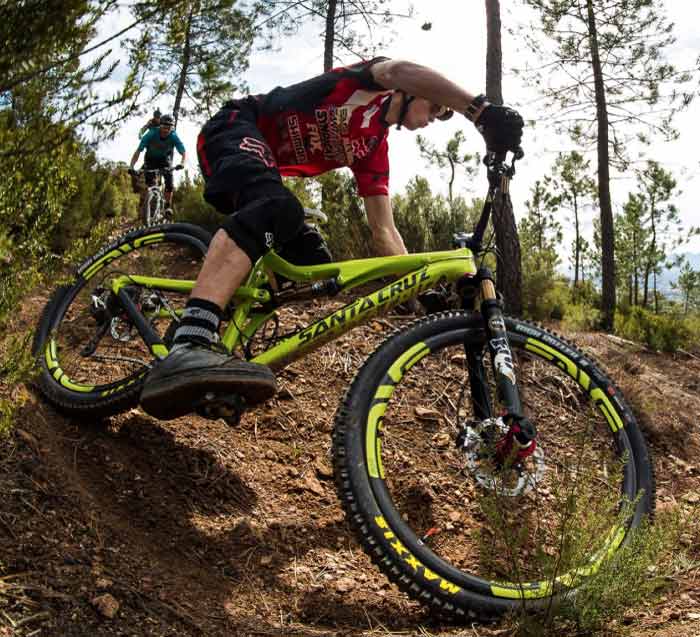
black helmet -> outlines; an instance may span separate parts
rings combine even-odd
[[[161,116],[161,112],[159,108],[156,108],[153,113],[153,117],[156,118],[160,118]]]
[[[163,125],[167,125],[174,126],[174,120],[171,114],[165,114],[160,117],[160,124]]]

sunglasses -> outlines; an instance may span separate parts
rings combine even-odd
[[[430,111],[433,116],[438,119],[443,121],[448,119],[452,116],[453,112],[452,110],[445,106],[437,104],[432,104]]]

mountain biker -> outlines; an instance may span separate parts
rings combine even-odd
[[[161,111],[157,108],[153,111],[153,115],[144,126],[140,129],[138,135],[141,139],[145,133],[152,128],[157,128],[160,123]],[[142,188],[140,182],[138,173],[134,172],[131,175],[132,191],[137,194],[142,193]]]
[[[227,102],[203,127],[197,142],[199,163],[205,179],[205,199],[228,217],[214,236],[176,332],[169,355],[153,367],[145,381],[140,403],[146,412],[163,418],[165,404],[172,418],[192,411],[207,394],[237,394],[250,404],[269,398],[276,392],[275,376],[268,367],[232,357],[216,349],[221,314],[253,264],[270,247],[298,250],[299,240],[317,262],[331,259],[322,240],[305,225],[302,205],[283,184],[280,176],[312,176],[346,165],[353,171],[364,204],[376,252],[382,255],[406,254],[406,248],[394,224],[388,187],[389,167],[387,137],[390,125],[417,131],[437,119],[445,120],[456,110],[474,123],[485,139],[488,150],[505,151],[519,148],[523,125],[522,117],[511,108],[490,104],[483,95],[474,96],[432,69],[408,61],[379,58],[337,69],[292,86],[275,88],[270,93]]]
[[[160,119],[159,128],[152,128],[142,137],[138,147],[131,159],[129,171],[133,174],[135,165],[142,150],[146,149],[143,167],[145,171],[152,171],[158,169],[164,169],[163,174],[165,185],[166,217],[172,216],[173,175],[170,170],[173,156],[173,148],[177,149],[181,156],[181,163],[178,168],[182,167],[186,159],[185,147],[174,130],[174,121],[172,115],[164,114]],[[145,172],[145,180],[148,187],[152,186],[155,182],[156,172]]]
[[[146,132],[152,128],[158,128],[160,124],[161,112],[157,107],[153,113],[152,117],[139,131],[139,138],[143,137]]]

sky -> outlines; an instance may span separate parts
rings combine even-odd
[[[397,59],[407,59],[434,68],[475,95],[484,91],[486,38],[483,2],[456,2],[452,0],[413,0],[414,18],[394,20],[392,42],[378,53]],[[570,141],[554,134],[550,122],[540,112],[537,92],[509,70],[524,58],[514,39],[507,36],[506,29],[518,22],[527,22],[530,15],[519,3],[501,2],[503,38],[503,93],[506,104],[516,104],[528,123],[522,141],[527,156],[517,164],[517,174],[511,186],[511,194],[517,219],[524,216],[526,200],[535,181],[549,172],[557,152],[574,149]],[[320,24],[302,25],[298,34],[280,41],[278,51],[254,52],[245,78],[252,94],[267,92],[276,86],[294,83],[323,72],[323,51]],[[682,134],[678,140],[635,149],[632,156],[654,158],[675,175],[682,192],[675,200],[686,227],[700,224],[700,158],[697,148],[700,102],[699,98],[673,121]],[[389,141],[391,174],[390,193],[403,192],[410,179],[418,174],[428,177],[433,192],[447,193],[447,173],[431,168],[420,158],[414,132],[391,130]],[[683,68],[692,67],[700,53],[700,38],[694,4],[685,0],[665,0],[667,18],[674,23],[677,41],[667,52],[670,61]],[[419,132],[440,148],[461,128],[466,136],[465,152],[483,151],[483,141],[473,125],[456,114],[449,122],[438,122]],[[128,162],[138,143],[138,131],[146,116],[129,120],[115,140],[99,145],[98,155],[106,159]],[[177,131],[188,151],[187,168],[192,175],[197,172],[195,140],[203,121],[180,120]],[[635,189],[632,174],[616,175],[611,186],[615,210],[619,210],[629,191]],[[456,183],[456,192],[468,196],[484,196],[486,187],[485,170],[471,183],[463,175]],[[114,33],[126,22],[126,16],[120,15],[103,26],[102,34]],[[586,214],[584,233],[591,239],[593,210]],[[696,237],[682,251],[700,252],[700,237]],[[161,99],[156,103],[164,113],[172,109],[172,99]],[[408,4],[403,0],[393,0],[394,10],[403,12]],[[567,214],[563,211],[560,219],[566,235],[570,236]],[[338,63],[351,63],[358,59],[347,55]],[[433,25],[429,32],[420,28],[426,21]]]

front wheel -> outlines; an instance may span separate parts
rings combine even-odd
[[[160,200],[160,193],[152,187],[148,189],[142,210],[142,222],[148,226],[156,224],[161,221],[161,216],[160,211],[161,207]]]
[[[389,339],[364,363],[337,413],[334,431],[334,457],[339,495],[364,549],[391,580],[413,597],[446,615],[488,618],[521,606],[540,607],[554,597],[565,597],[605,567],[608,558],[630,538],[630,530],[653,512],[654,484],[651,461],[637,423],[617,388],[585,354],[555,335],[529,322],[505,319],[525,415],[538,427],[537,451],[522,461],[499,461],[495,451],[508,430],[497,413],[488,413],[488,406],[472,404],[465,349],[484,361],[484,369],[490,370],[482,318],[459,312],[445,312],[418,321]],[[490,371],[483,377],[493,406],[497,404],[494,381]]]

